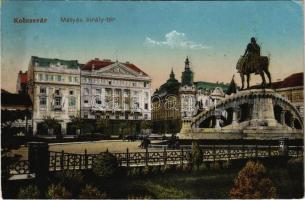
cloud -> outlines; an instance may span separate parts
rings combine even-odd
[[[160,46],[169,47],[173,49],[175,48],[190,49],[194,50],[205,49],[210,48],[211,47],[198,43],[194,42],[188,39],[185,33],[179,32],[178,32],[175,30],[174,30],[166,34],[165,35],[165,40],[163,41],[158,41],[154,40],[149,37],[146,37],[144,43],[144,45],[149,46]]]

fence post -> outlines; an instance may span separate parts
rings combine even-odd
[[[129,167],[129,149],[127,147],[126,154],[126,166]]]
[[[148,148],[146,148],[145,155],[145,164],[147,167],[148,163],[149,156],[148,152]]]
[[[85,148],[85,154],[84,152],[85,158],[85,169],[88,169],[88,159],[87,150]]]
[[[214,144],[213,146],[213,160],[215,163],[216,159],[216,149]]]
[[[246,158],[245,157],[245,151],[244,144],[242,144],[242,159]]]
[[[181,148],[181,166],[183,166],[184,157],[183,153],[184,154],[183,148]]]
[[[63,170],[64,170],[64,151],[63,149],[61,153],[60,164],[60,169]]]
[[[36,177],[41,180],[43,180],[47,175],[49,171],[49,164],[50,156],[48,147],[48,143],[42,142],[29,142],[28,145],[28,151],[29,169],[30,173],[35,173]]]
[[[164,161],[164,165],[166,165],[167,161],[167,155],[166,148],[164,146],[163,157]]]
[[[82,157],[84,157],[80,154],[78,155],[79,157],[79,170],[81,170],[82,166]]]

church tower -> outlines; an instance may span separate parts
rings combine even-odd
[[[190,62],[188,56],[185,61],[185,68],[182,74],[181,86],[179,90],[179,94],[181,102],[181,115],[182,119],[189,119],[196,114],[196,90],[195,86],[193,82],[193,73],[190,68]]]
[[[182,86],[188,85],[186,86],[192,86],[193,84],[193,73],[190,68],[190,63],[188,57],[187,57],[185,61],[185,69],[182,73]]]

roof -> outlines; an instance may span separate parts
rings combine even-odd
[[[304,77],[303,72],[299,72],[301,73],[296,73],[292,74],[284,79],[285,80],[274,82],[272,82],[272,88],[276,89],[287,88],[292,87],[303,86],[304,82]],[[249,87],[251,88],[257,88],[261,87],[261,84],[256,85]]]
[[[17,94],[8,92],[5,90],[1,89],[1,105],[4,106],[32,106],[32,102],[29,96],[30,95],[24,94]]]
[[[278,82],[280,83],[276,82],[274,83],[273,87],[278,88],[283,88],[292,87],[303,86],[304,82],[304,77],[303,72],[299,73],[296,73],[289,76],[284,79],[285,80]]]
[[[175,75],[172,69],[170,76],[170,77],[167,81],[167,82],[161,85],[158,90],[155,91],[154,95],[171,94],[177,94],[179,93],[179,89],[181,85],[181,84],[176,78],[175,80]]]
[[[198,81],[199,82],[194,82],[195,85],[197,89],[203,89],[212,90],[216,88],[216,87],[220,87],[221,88],[225,91],[227,90],[229,86],[228,84],[220,83],[214,83],[210,82]]]
[[[32,56],[31,62],[35,67],[35,63],[38,63],[39,67],[49,67],[51,63],[52,64],[55,65],[59,64],[61,65],[65,65],[70,69],[78,69],[80,65],[77,60],[65,60],[54,58],[43,58],[35,56]]]
[[[81,69],[84,70],[92,70],[94,65],[94,69],[97,70],[98,70],[107,66],[114,64],[116,62],[109,60],[104,59],[106,60],[93,59],[95,60],[90,60],[90,61],[83,65]],[[135,65],[131,63],[121,63],[120,61],[120,65],[121,64],[132,70],[138,72],[136,73],[141,73],[146,76],[148,76],[147,74],[138,67]]]

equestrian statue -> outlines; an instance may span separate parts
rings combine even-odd
[[[261,83],[262,88],[266,88],[266,81],[264,73],[266,74],[269,80],[269,84],[271,87],[271,75],[268,68],[269,68],[269,58],[266,56],[261,56],[260,53],[260,47],[256,42],[256,40],[253,36],[250,43],[248,44],[246,49],[244,55],[240,57],[237,63],[236,69],[238,70],[238,73],[240,73],[242,85],[241,90],[244,89],[244,80],[245,80],[244,76],[248,77],[247,78],[247,89],[249,89],[250,75],[253,73],[258,74],[261,76],[262,80],[262,85]]]

